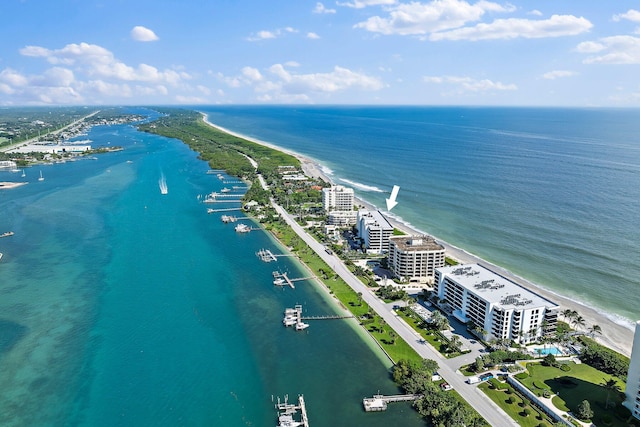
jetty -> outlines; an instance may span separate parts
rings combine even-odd
[[[279,271],[275,271],[272,273],[274,278],[273,284],[277,286],[281,286],[285,285],[285,284],[295,290],[294,282],[299,281],[310,280],[316,277],[312,276],[297,278],[292,278],[294,279],[288,277],[288,273],[280,273]]]
[[[284,402],[281,402],[279,396],[275,407],[278,413],[278,423],[277,427],[309,427],[309,423],[306,410],[306,407],[303,395],[298,395],[298,405],[288,403],[288,395],[285,395]],[[300,412],[299,421],[294,418],[297,414],[299,410]]]
[[[300,331],[305,329],[309,327],[309,324],[302,321],[309,320],[324,320],[341,319],[356,318],[352,315],[335,315],[313,316],[302,316],[302,305],[298,304],[293,308],[285,308],[284,314],[283,323],[285,327],[294,326],[296,330]]]
[[[388,403],[399,402],[414,401],[424,396],[420,394],[392,395],[386,396],[379,394],[377,394],[372,397],[363,399],[363,405],[366,412],[373,412],[386,411]]]
[[[241,202],[241,198],[245,195],[243,194],[224,194],[213,192],[204,197],[203,203],[224,203],[237,202]]]
[[[207,211],[208,214],[220,212],[221,212],[239,211],[243,209],[239,207],[236,207],[232,208],[219,208],[221,209],[208,208]]]
[[[279,257],[292,257],[296,255],[292,254],[274,254],[268,249],[264,249],[264,248],[259,251],[255,254],[264,262],[268,262],[277,261],[278,256]]]

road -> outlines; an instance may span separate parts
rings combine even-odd
[[[480,390],[476,386],[465,383],[465,377],[457,371],[461,363],[455,359],[447,359],[428,344],[423,343],[420,336],[387,305],[382,301],[365,285],[354,275],[350,272],[343,262],[337,256],[327,253],[323,244],[317,241],[302,228],[282,207],[272,201],[272,205],[281,216],[298,235],[302,239],[356,292],[360,292],[364,301],[400,336],[423,358],[430,359],[437,361],[439,366],[438,372],[446,382],[450,384],[490,425],[498,427],[509,425],[517,426],[518,424],[496,405]]]

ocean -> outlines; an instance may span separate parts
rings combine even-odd
[[[187,146],[176,140],[140,133],[131,125],[95,126],[87,136],[97,145],[123,146],[124,150],[72,162],[27,168],[28,185],[0,192],[0,232],[14,231],[14,235],[0,240],[0,356],[0,426],[268,426],[277,423],[272,398],[304,394],[312,426],[358,425],[377,426],[395,425],[412,426],[426,425],[408,404],[393,404],[386,413],[367,414],[362,410],[362,398],[380,392],[391,395],[399,391],[390,378],[390,363],[352,320],[315,321],[304,333],[281,326],[283,309],[300,303],[309,315],[333,314],[337,309],[333,300],[311,283],[299,282],[294,290],[272,286],[273,270],[289,271],[291,276],[304,276],[301,266],[286,256],[271,264],[262,263],[254,254],[263,247],[280,254],[284,249],[264,231],[238,235],[231,224],[222,224],[219,214],[208,214],[198,197],[226,186]],[[0,171],[0,181],[22,181],[18,173]],[[164,175],[169,194],[161,194],[158,182]],[[132,113],[154,114],[150,110],[131,109]],[[45,181],[36,180],[41,171]]]
[[[640,230],[637,226],[640,209],[640,109],[503,108],[457,107],[216,106],[195,108],[207,114],[211,122],[238,133],[307,155],[321,164],[335,183],[353,187],[359,197],[383,209],[392,187],[397,184],[400,189],[393,215],[410,225],[504,268],[548,290],[571,298],[606,313],[615,321],[630,327],[640,316]]]

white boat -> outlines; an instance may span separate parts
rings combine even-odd
[[[44,178],[42,174],[42,171],[40,171],[40,178],[39,176],[38,181],[44,181]]]
[[[283,323],[285,327],[296,325],[298,321],[297,317],[292,317],[288,316],[283,319]]]
[[[222,193],[226,193],[231,192],[231,189],[230,189],[226,187],[222,189],[221,190]]]
[[[295,327],[297,331],[303,330],[309,327],[309,324],[302,322],[297,322]]]
[[[22,171],[22,173],[21,177],[26,177],[26,173],[24,168]]]
[[[214,213],[216,211],[212,208],[208,208],[207,211],[208,214]]]
[[[161,174],[161,177],[159,181],[159,186],[161,194],[168,194],[168,188],[166,182],[166,180],[164,174]]]
[[[243,223],[239,224],[235,227],[235,231],[239,233],[247,233],[251,231],[250,227],[245,224],[241,224]]]
[[[278,278],[274,280],[273,283],[275,286],[280,286],[284,285],[285,281],[285,280],[281,278]]]

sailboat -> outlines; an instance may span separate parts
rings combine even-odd
[[[39,176],[38,181],[44,181],[44,178],[42,174],[42,171],[40,171],[40,178]]]
[[[159,181],[159,185],[161,194],[168,194],[168,186],[167,188],[166,180],[164,174],[161,174],[161,177]]]

